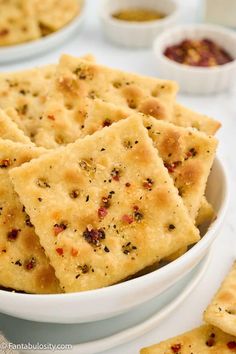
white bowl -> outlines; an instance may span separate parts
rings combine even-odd
[[[85,16],[86,0],[84,0],[83,5],[78,15],[70,22],[61,29],[53,33],[39,39],[35,40],[25,43],[9,46],[4,47],[0,47],[0,63],[4,63],[13,62],[21,59],[25,59],[31,57],[36,56],[45,52],[50,51],[64,42],[74,33],[78,32],[78,31],[82,26],[84,22]]]
[[[228,202],[228,183],[224,168],[217,158],[214,163],[212,171],[208,181],[207,192],[207,198],[212,203],[217,214],[217,219],[213,222],[204,236],[199,242],[180,258],[157,270],[138,278],[105,288],[78,293],[47,295],[36,295],[17,293],[0,290],[0,312],[17,317],[34,321],[43,322],[66,323],[75,323],[90,322],[110,318],[123,313],[127,312],[136,306],[140,305],[157,296],[167,290],[170,286],[175,284],[196,266],[206,254],[215,238],[217,237],[225,215]]]
[[[132,47],[147,47],[151,46],[155,37],[164,30],[169,27],[176,24],[179,14],[179,10],[177,4],[172,0],[128,0],[104,0],[101,10],[101,20],[103,29],[106,36],[112,41],[117,44]],[[165,18],[148,22],[133,22],[123,21],[113,18],[112,14],[122,9],[126,9],[128,8],[137,8],[154,9],[166,14]]]
[[[180,64],[167,58],[163,53],[167,47],[178,43],[185,39],[200,39],[207,38],[212,40],[223,48],[235,59],[236,59],[236,32],[222,27],[213,25],[187,25],[177,26],[167,30],[159,36],[158,36],[154,42],[154,50],[156,58],[157,67],[159,71],[159,75],[164,78],[174,80],[178,82],[180,86],[180,90],[183,92],[195,94],[211,94],[220,92],[228,89],[235,83],[236,67],[236,60],[225,64],[209,68],[203,67],[196,67]]]

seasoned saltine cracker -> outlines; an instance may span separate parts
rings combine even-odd
[[[170,120],[173,115],[173,101],[176,95],[177,87],[174,82],[141,76],[112,69],[93,63],[81,59],[63,55],[57,68],[56,73],[50,88],[42,122],[42,129],[41,133],[37,138],[37,143],[50,148],[62,144],[66,144],[74,141],[82,134],[84,123],[88,113],[88,105],[90,101],[97,97],[109,102],[128,108],[132,111],[152,112],[155,117],[161,119]]]
[[[217,328],[212,326],[204,325],[193,330],[180,335],[162,342],[158,344],[145,348],[141,349],[140,354],[230,354],[235,353],[236,349],[236,338],[230,335],[226,334]]]
[[[90,136],[80,139],[64,148],[57,149],[11,172],[11,177],[16,190],[34,225],[63,289],[67,292],[82,291],[107,286],[124,279],[185,245],[191,244],[199,240],[199,233],[193,224],[173,183],[155,149],[141,120],[136,117],[124,120]]]
[[[201,201],[200,207],[196,218],[196,225],[199,226],[206,223],[210,223],[214,218],[216,214],[215,213],[213,206],[207,200],[205,196],[204,196]]]
[[[167,122],[157,120],[151,117],[143,116],[144,124],[160,155],[182,197],[191,217],[195,220],[200,206],[202,197],[204,196],[207,179],[214,159],[217,142],[215,138],[190,128],[185,128],[176,126]],[[119,120],[127,117],[127,111],[114,105],[105,103],[97,100],[90,108],[89,115],[85,123],[84,134],[90,134],[98,130]],[[137,112],[136,117],[140,116]]]
[[[54,272],[39,242],[38,236],[36,235],[29,216],[26,214],[25,209],[13,188],[12,182],[9,177],[9,171],[13,168],[41,155],[44,151],[44,149],[32,147],[32,146],[0,139],[0,240],[0,286],[31,293],[55,293],[60,291],[59,285]]]
[[[43,35],[52,32],[56,31],[67,24],[69,22],[78,14],[83,2],[82,0],[59,0],[61,1],[55,0],[32,0],[33,4],[34,4],[37,15],[37,19]]]
[[[55,65],[48,65],[48,66],[16,72],[8,73],[0,73],[0,108],[6,109],[10,107],[15,109],[19,116],[12,115],[11,118],[15,121],[19,128],[23,130],[25,134],[33,140],[36,133],[40,125],[49,84],[50,81],[55,71]]]
[[[33,4],[31,0],[0,0],[0,46],[6,46],[28,41],[39,38],[40,36],[40,32],[38,24],[36,18]]]
[[[1,109],[0,110],[0,138],[4,139],[8,139],[14,141],[23,143],[27,144],[31,144],[31,143],[30,139],[26,136],[24,134],[13,121],[12,121],[7,113]]]
[[[225,332],[230,334],[236,336],[236,261],[231,270],[223,282],[220,288],[212,300],[210,305],[209,305],[204,313],[204,320],[208,323],[218,327]]]
[[[192,127],[204,132],[209,135],[214,135],[221,126],[220,122],[210,117],[193,111],[177,103],[175,103],[174,108],[174,115],[173,122],[174,124],[186,127]]]
[[[199,208],[196,219],[195,220],[195,225],[200,228],[203,224],[205,227],[209,225],[215,216],[215,212],[212,205],[208,202],[205,196],[203,196],[201,200],[200,208]],[[163,259],[167,262],[171,262],[183,255],[183,254],[187,252],[188,248],[189,247],[183,247],[173,254],[172,254],[168,256]]]
[[[0,75],[0,107],[4,109],[12,108],[17,111],[17,116],[12,110],[8,113],[18,126],[33,142],[35,140],[35,136],[38,131],[40,126],[47,94],[51,79],[54,75],[56,69],[56,65],[49,65],[40,67],[16,72],[2,73]],[[84,60],[95,61],[95,58],[90,54],[83,56]]]
[[[165,165],[173,179],[174,183],[183,199],[184,203],[187,208],[192,219],[195,220],[197,216],[205,191],[207,181],[215,155],[217,144],[217,140],[212,136],[208,136],[204,133],[196,131],[190,128],[184,128],[175,126],[162,121],[158,121],[150,117],[146,117],[144,120],[144,124],[148,131],[149,135],[152,139],[154,144],[163,160]]]

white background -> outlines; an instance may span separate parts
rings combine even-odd
[[[230,92],[215,96],[189,96],[179,95],[178,100],[191,108],[214,117],[221,121],[223,126],[218,136],[220,142],[218,151],[218,155],[225,161],[230,177],[231,198],[228,213],[222,230],[214,246],[213,258],[209,268],[202,281],[192,295],[160,325],[153,331],[125,345],[106,352],[106,354],[137,354],[141,348],[190,329],[201,324],[203,311],[236,257],[236,220],[235,216],[236,204],[236,107],[235,103],[236,97],[236,89]],[[44,56],[12,64],[0,66],[0,70],[7,71],[56,62],[62,53],[66,53],[79,56],[88,52],[94,54],[99,62],[128,71],[132,71],[147,75],[158,76],[158,70],[152,50],[132,50],[118,47],[106,41],[101,31],[98,16],[100,1],[96,0],[88,0],[87,20],[84,29],[68,41],[63,46]],[[196,20],[200,13],[199,8],[200,2],[194,0],[190,1],[178,0],[183,9],[183,18],[188,22]]]

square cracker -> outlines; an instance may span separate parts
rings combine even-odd
[[[43,32],[47,31],[48,33],[56,31],[67,24],[69,22],[78,14],[83,2],[82,0],[59,0],[61,1],[55,0],[32,0],[34,4],[36,11],[37,15],[37,19],[40,27]]]
[[[36,18],[33,4],[31,0],[0,0],[0,46],[5,46],[12,45],[40,38],[40,32],[38,24]]]
[[[27,144],[31,144],[31,143],[30,139],[26,136],[24,134],[12,120],[6,112],[0,109],[0,138],[4,139],[8,139],[17,142],[19,142]]]
[[[230,354],[235,353],[236,343],[236,338],[230,335],[226,334],[217,328],[212,326],[206,325],[202,326],[185,333],[152,346],[145,348],[141,349],[140,354]]]
[[[186,127],[192,127],[204,132],[209,135],[214,135],[221,126],[220,122],[206,115],[201,114],[193,111],[186,107],[178,103],[175,103],[174,108],[174,113],[173,122],[174,124]]]
[[[3,109],[14,108],[18,114],[17,116],[13,113],[11,117],[22,131],[33,140],[36,133],[39,127],[45,104],[49,83],[55,71],[55,65],[48,65],[48,66],[32,69],[15,72],[5,73],[0,73],[0,107]]]
[[[63,55],[57,68],[55,77],[52,81],[48,96],[42,123],[43,128],[40,135],[37,139],[37,144],[41,144],[47,147],[56,147],[57,145],[70,143],[76,140],[80,136],[83,129],[84,122],[87,116],[88,105],[90,101],[97,97],[105,101],[128,108],[132,111],[145,111],[151,112],[157,118],[171,120],[173,115],[173,103],[177,90],[177,85],[173,82],[124,72],[109,68],[74,57]]]
[[[230,334],[236,336],[236,262],[234,262],[232,269],[226,277],[221,286],[204,313],[204,320],[208,323],[218,327],[225,332]]]
[[[0,75],[0,108],[7,109],[10,107],[17,111],[17,116],[12,110],[8,113],[11,117],[11,118],[26,135],[33,141],[35,136],[38,131],[40,126],[46,100],[48,89],[51,79],[56,71],[56,65],[49,65],[40,67],[16,72],[2,73]],[[85,60],[94,61],[95,59],[92,55],[88,54],[83,57]]]
[[[0,187],[0,286],[30,293],[53,293],[60,292],[60,288],[53,269],[50,265],[33,227],[29,217],[26,213],[24,208],[13,188],[12,182],[9,177],[9,171],[14,168],[41,155],[45,149],[37,148],[32,146],[0,139],[0,178],[1,182]]]
[[[34,225],[63,289],[67,292],[82,291],[111,285],[124,279],[185,245],[191,244],[199,240],[199,233],[193,224],[173,183],[142,123],[142,119],[128,118],[90,136],[80,139],[64,148],[57,149],[24,166],[11,171],[11,177],[15,187]],[[132,142],[132,148],[126,145],[128,141]]]
[[[191,128],[185,128],[173,125],[173,124],[155,119],[152,117],[142,115],[144,124],[158,151],[173,180],[175,185],[178,189],[189,212],[194,221],[196,217],[203,197],[204,196],[206,184],[214,158],[217,145],[217,141],[213,136],[209,136],[204,133],[195,130]],[[84,134],[91,134],[93,132],[122,119],[126,118],[129,112],[123,108],[97,100],[91,106],[85,125]],[[136,114],[137,118],[141,114]]]

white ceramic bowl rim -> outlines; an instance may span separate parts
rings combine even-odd
[[[179,8],[177,4],[172,0],[168,0],[169,2],[173,7],[173,9],[171,13],[166,15],[165,17],[161,19],[143,22],[134,21],[132,22],[126,21],[122,21],[118,19],[112,17],[110,12],[106,10],[106,5],[110,0],[103,0],[103,5],[100,12],[101,17],[105,18],[107,22],[113,23],[113,25],[117,25],[117,27],[132,28],[138,27],[139,29],[140,27],[147,28],[154,28],[159,25],[166,23],[167,23],[173,19],[173,18],[177,17],[179,12]]]
[[[160,275],[168,270],[170,273],[172,269],[174,269],[182,266],[183,261],[186,262],[193,257],[194,253],[200,252],[198,250],[204,249],[204,245],[211,239],[216,230],[220,227],[224,219],[226,212],[229,200],[229,191],[228,189],[229,181],[225,166],[219,158],[216,158],[216,161],[220,167],[222,172],[223,178],[225,182],[224,187],[224,198],[219,210],[216,220],[212,223],[206,233],[199,242],[183,255],[174,261],[157,270],[137,278],[132,279],[121,283],[98,289],[74,293],[56,294],[45,294],[41,295],[33,294],[27,294],[0,290],[0,296],[11,298],[13,301],[16,297],[19,298],[24,298],[27,302],[27,299],[33,301],[47,301],[48,297],[56,303],[66,299],[67,298],[74,299],[78,297],[82,299],[92,300],[99,296],[105,295],[109,296],[117,292],[118,290],[126,287],[128,292],[128,287],[133,285],[137,285],[142,282],[144,278],[149,278],[149,280],[155,277],[157,273]]]
[[[172,60],[165,56],[163,51],[166,47],[165,42],[166,37],[173,33],[173,35],[180,31],[186,30],[186,38],[193,38],[191,35],[188,37],[188,32],[195,29],[210,31],[216,33],[221,33],[227,35],[232,38],[233,36],[235,41],[236,46],[236,32],[232,30],[224,28],[224,27],[216,25],[202,24],[187,24],[185,25],[180,25],[174,26],[169,29],[164,31],[162,34],[158,35],[154,41],[153,47],[156,55],[163,60],[164,60],[176,67],[178,70],[187,71],[194,70],[192,71],[201,73],[206,72],[220,72],[223,70],[229,70],[236,65],[236,58],[230,62],[225,64],[212,67],[200,67],[190,66],[185,64],[181,64]],[[175,42],[173,39],[173,45]]]

